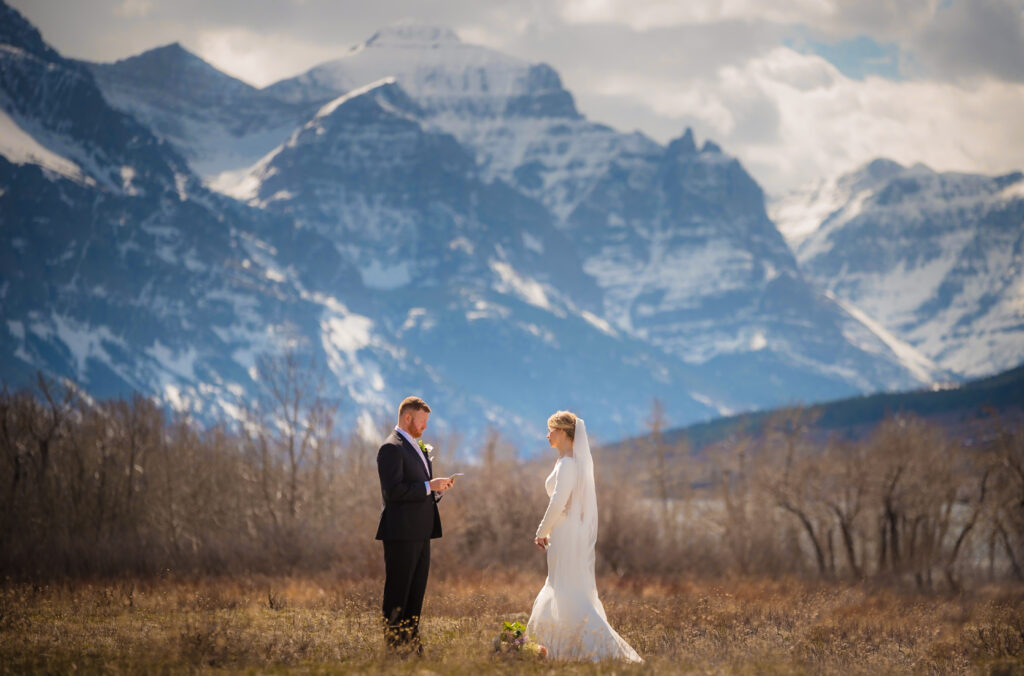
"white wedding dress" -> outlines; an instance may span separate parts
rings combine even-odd
[[[597,509],[592,458],[583,419],[577,418],[572,457],[560,458],[545,483],[550,502],[537,532],[537,537],[551,537],[547,553],[548,575],[544,585],[535,600],[526,633],[540,644],[546,646],[552,658],[596,660],[614,658],[635,662],[643,662],[636,651],[610,626],[596,589],[595,570],[595,549],[597,530]]]

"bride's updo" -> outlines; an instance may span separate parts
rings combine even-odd
[[[559,429],[564,431],[572,442],[574,439],[577,416],[572,412],[562,410],[564,411],[558,411],[550,416],[547,422],[548,427],[552,429]]]

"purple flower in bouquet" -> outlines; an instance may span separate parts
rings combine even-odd
[[[504,622],[502,630],[498,637],[494,640],[495,653],[515,655],[531,655],[541,657],[547,657],[547,649],[531,640],[526,634],[526,628],[521,622]]]

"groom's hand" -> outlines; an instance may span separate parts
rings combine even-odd
[[[535,544],[542,550],[546,550],[550,542],[550,538],[548,537],[541,538],[540,536],[535,539]]]
[[[440,493],[443,493],[449,489],[455,481],[450,478],[437,478],[430,480],[429,484],[432,491]]]

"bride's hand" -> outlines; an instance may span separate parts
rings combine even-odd
[[[540,538],[542,537],[536,537],[535,540],[535,544],[542,550],[546,550],[549,545],[550,539],[549,537]]]

